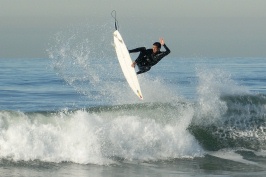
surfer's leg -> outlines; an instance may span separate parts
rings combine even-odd
[[[137,74],[141,74],[146,72],[150,70],[152,68],[149,66],[139,66],[138,64],[139,70],[137,73]]]

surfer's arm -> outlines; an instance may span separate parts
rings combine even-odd
[[[160,61],[160,60],[171,52],[170,50],[166,45],[165,43],[163,46],[164,47],[166,51],[163,51],[154,57],[155,64],[158,64],[156,63]]]
[[[129,50],[129,54],[130,53],[142,52],[146,50],[146,48],[144,47],[140,47],[135,49]]]
[[[166,51],[163,52],[165,57],[167,55],[171,52],[170,50],[166,45],[164,42],[163,47],[164,47]]]
[[[161,38],[159,39],[161,44],[165,49],[167,51],[163,52],[162,52],[164,56],[168,55],[171,51],[170,50],[165,44],[165,43],[163,38]]]
[[[165,43],[163,46],[164,47],[166,51],[163,51],[155,57],[154,56],[155,61],[160,61],[160,60],[171,52],[170,50],[166,45]]]
[[[139,47],[141,48],[137,48],[135,49],[129,50],[129,53],[141,52],[140,53],[138,57],[131,65],[133,67],[135,67],[136,64],[139,63],[140,59],[141,61],[144,56],[146,52],[146,48],[144,47]]]

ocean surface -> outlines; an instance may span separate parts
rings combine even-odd
[[[87,176],[177,176],[181,177],[200,176],[217,176],[221,177],[232,176],[241,177],[246,176],[261,177],[266,175],[266,58],[176,58],[170,55],[166,57],[147,73],[138,76],[144,99],[140,100],[131,90],[124,78],[113,50],[93,53],[88,39],[76,45],[70,37],[63,41],[59,33],[56,38],[56,42],[47,49],[48,57],[32,59],[0,59],[0,177],[37,177],[55,176],[65,177],[76,176],[80,177]]]

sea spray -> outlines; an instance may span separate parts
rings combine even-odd
[[[221,121],[223,114],[225,114],[228,108],[226,102],[220,98],[225,95],[245,94],[249,92],[241,86],[238,85],[231,77],[230,73],[226,72],[223,70],[216,68],[212,69],[208,69],[200,67],[201,68],[197,68],[197,74],[199,82],[198,83],[197,90],[198,98],[197,102],[198,106],[197,111],[198,115],[201,119],[201,124],[208,124],[217,123]]]
[[[111,30],[106,25],[96,26],[82,25],[78,28],[76,27],[72,27],[68,29],[57,33],[54,37],[47,51],[51,60],[51,66],[60,77],[61,77],[78,92],[96,101],[101,100],[103,96],[110,101],[114,99],[113,95],[113,90],[107,89],[109,85],[117,90],[120,88],[109,78],[113,78],[115,69],[119,67],[118,63],[112,61],[115,55],[111,42]]]

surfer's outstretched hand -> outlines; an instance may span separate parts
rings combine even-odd
[[[164,45],[165,43],[163,38],[158,39],[160,40],[161,45]]]
[[[134,68],[135,68],[136,62],[135,61],[130,65]]]

